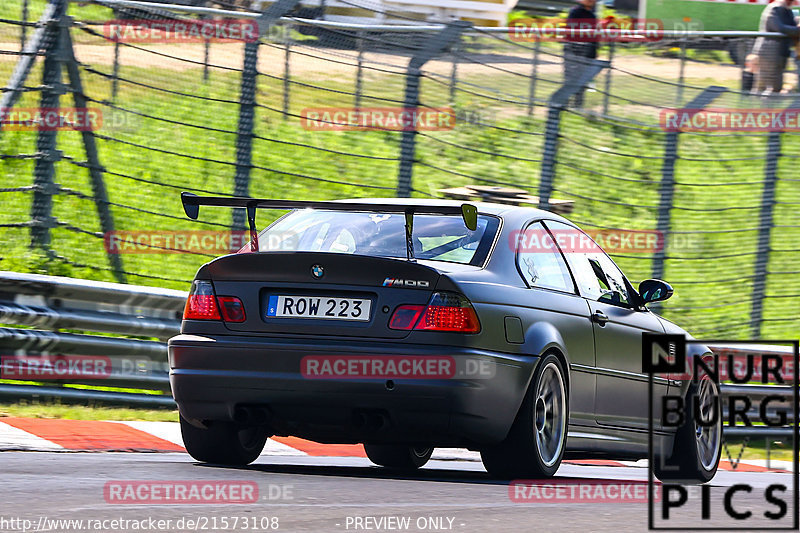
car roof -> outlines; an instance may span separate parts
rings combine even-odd
[[[338,202],[378,203],[404,205],[437,206],[459,206],[465,203],[475,205],[480,213],[494,215],[502,217],[539,218],[545,218],[555,220],[569,221],[558,215],[548,211],[532,207],[496,203],[430,198],[432,199],[408,198],[352,198],[348,199],[334,200]]]

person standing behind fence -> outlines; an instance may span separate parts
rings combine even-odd
[[[578,4],[569,11],[566,21],[567,32],[564,50],[564,82],[576,81],[590,62],[597,58],[598,45],[595,36],[583,35],[574,30],[582,28],[594,28],[598,24],[594,9],[597,0],[579,0]],[[585,87],[581,88],[574,96],[573,102],[576,107],[582,107],[583,103]],[[575,31],[573,35],[569,30]]]
[[[775,0],[766,7],[762,13],[759,25],[759,32],[778,32],[792,38],[772,38],[758,37],[754,46],[753,52],[758,55],[758,61],[759,67],[757,71],[755,92],[759,94],[768,93],[777,94],[781,92],[783,85],[783,75],[793,42],[793,38],[797,38],[800,32],[790,7],[796,4],[798,0]]]

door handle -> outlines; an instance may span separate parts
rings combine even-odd
[[[602,327],[607,323],[609,319],[608,316],[599,310],[594,312],[591,316],[591,321],[596,323]]]

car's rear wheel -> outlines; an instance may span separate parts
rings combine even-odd
[[[218,421],[207,422],[207,428],[197,428],[180,415],[180,426],[185,448],[192,457],[198,461],[233,466],[239,466],[246,465],[254,461],[261,453],[269,436],[264,428],[260,426],[242,426],[232,422]]]
[[[433,451],[433,447],[419,447],[399,445],[387,445],[365,444],[364,447],[367,457],[374,463],[378,465],[390,468],[402,470],[415,470],[425,465],[431,457]]]
[[[697,484],[709,482],[716,473],[721,455],[722,435],[722,419],[719,403],[719,389],[716,383],[707,376],[703,376],[697,384],[692,384],[687,393],[684,423],[676,431],[671,456],[664,461],[657,457],[653,469],[657,478],[663,481],[678,481],[685,484]],[[697,401],[702,420],[709,421],[714,420],[714,424],[704,425],[694,418],[694,410],[693,403]]]
[[[563,455],[566,441],[568,422],[568,395],[565,376],[565,371],[561,362],[555,355],[547,354],[540,360],[535,374],[516,419],[505,440],[495,446],[482,450],[481,455],[485,467],[491,475],[502,478],[523,477],[551,478],[559,468]]]

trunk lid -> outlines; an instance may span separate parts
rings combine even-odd
[[[397,306],[405,304],[427,305],[440,277],[440,272],[433,267],[405,260],[344,254],[312,252],[269,252],[253,254],[248,253],[225,256],[205,265],[198,274],[198,279],[211,279],[216,296],[234,296],[240,298],[245,308],[246,320],[240,323],[225,322],[226,329],[237,332],[276,335],[308,335],[354,337],[404,338],[410,331],[388,329],[389,320]],[[304,317],[296,316],[301,310]]]

